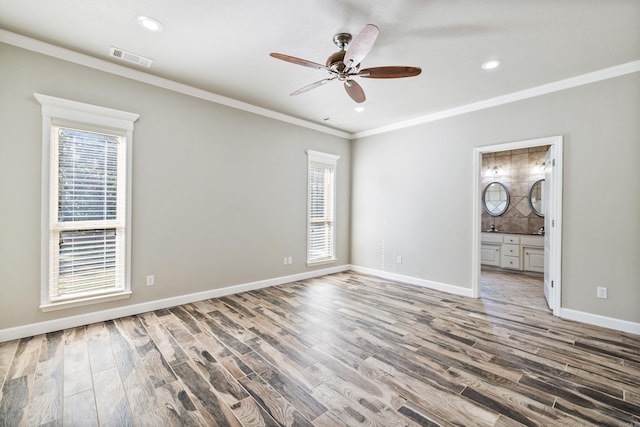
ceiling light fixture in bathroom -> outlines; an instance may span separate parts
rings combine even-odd
[[[540,163],[536,162],[533,168],[533,173],[535,174],[540,173],[544,173],[546,168],[546,163],[544,162]]]
[[[493,168],[488,167],[486,172],[485,175],[486,176],[498,176],[502,171],[502,165],[498,166],[494,166]]]

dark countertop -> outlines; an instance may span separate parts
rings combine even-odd
[[[490,230],[482,230],[483,233],[498,234],[511,234],[515,235],[532,236],[544,236],[544,234],[534,233],[530,233],[512,232],[508,231]]]

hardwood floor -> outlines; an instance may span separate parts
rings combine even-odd
[[[0,426],[130,426],[277,426],[333,426],[356,425],[391,426],[640,425],[640,336],[557,319],[541,306],[491,298],[471,299],[347,272],[114,320],[0,344]]]
[[[483,268],[481,272],[480,281],[480,297],[485,300],[490,300],[498,302],[507,302],[513,306],[523,306],[551,313],[551,312],[544,296],[544,287],[543,278],[538,276],[516,273],[506,272],[501,270],[487,269]]]

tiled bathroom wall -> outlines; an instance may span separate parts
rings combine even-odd
[[[536,233],[544,224],[544,218],[538,216],[532,211],[528,198],[531,187],[536,181],[544,178],[544,167],[545,155],[550,146],[544,146],[531,148],[483,154],[482,163],[481,195],[485,187],[492,182],[500,182],[507,188],[510,194],[510,202],[508,210],[502,216],[494,217],[482,210],[482,230],[486,232],[493,224],[498,232],[504,232],[528,234]]]

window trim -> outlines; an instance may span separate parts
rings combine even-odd
[[[337,166],[337,162],[340,156],[311,150],[307,150],[307,211],[307,250],[306,257],[308,266],[314,266],[324,264],[333,263],[337,261],[336,252],[336,208]],[[310,260],[311,230],[311,215],[310,217],[311,201],[310,172],[312,164],[321,164],[333,170],[332,194],[333,198],[332,203],[332,232],[331,236],[332,244],[331,253],[329,257],[316,260]]]
[[[41,224],[41,294],[40,309],[44,312],[127,298],[131,295],[131,241],[132,167],[132,139],[134,123],[140,116],[137,114],[54,97],[37,93],[33,95],[41,105],[42,123],[42,129]],[[49,295],[50,229],[50,215],[54,215],[50,208],[51,186],[51,134],[53,127],[70,123],[79,124],[85,129],[90,130],[102,129],[106,131],[122,135],[126,138],[125,197],[125,281],[123,290],[102,295],[93,295],[72,299],[53,302]]]

